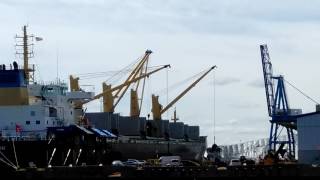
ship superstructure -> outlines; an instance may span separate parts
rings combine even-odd
[[[21,137],[25,136],[32,137],[45,137],[47,133],[46,131],[48,127],[65,126],[75,124],[77,119],[83,115],[82,109],[77,109],[74,102],[86,100],[94,97],[94,92],[74,91],[69,92],[67,84],[59,81],[46,84],[38,83],[34,81],[33,74],[35,70],[33,65],[28,64],[31,53],[27,50],[30,45],[29,41],[33,39],[33,35],[27,35],[27,27],[24,25],[21,45],[16,45],[23,47],[22,52],[24,62],[24,66],[19,66],[16,61],[9,65],[1,65],[0,72],[0,112],[1,116],[0,121],[1,137],[8,137],[17,136]],[[21,38],[18,35],[17,38]]]

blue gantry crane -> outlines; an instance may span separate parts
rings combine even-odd
[[[295,158],[295,143],[294,132],[297,128],[296,121],[298,115],[302,113],[302,109],[290,109],[288,99],[284,82],[284,77],[280,75],[278,76],[274,76],[267,45],[263,44],[265,45],[260,45],[260,49],[261,53],[262,63],[264,79],[266,95],[268,109],[268,113],[271,118],[271,127],[269,139],[269,150],[276,152],[277,148],[282,144],[287,145],[287,149],[290,157]],[[286,131],[286,140],[280,140],[280,136],[284,128]],[[278,86],[274,87],[274,82],[276,82]]]

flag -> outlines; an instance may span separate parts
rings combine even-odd
[[[16,131],[17,133],[22,131],[22,127],[20,125],[16,124]]]
[[[38,41],[42,41],[44,39],[40,37],[35,37],[35,40]]]

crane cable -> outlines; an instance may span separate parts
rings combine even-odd
[[[173,89],[175,89],[180,86],[190,81],[204,73],[206,71],[202,71],[192,76],[188,77],[185,79],[174,84],[170,86],[155,92],[157,94],[163,94],[168,92],[166,91],[169,91]]]
[[[135,60],[131,63],[120,70],[119,71],[115,71],[97,72],[89,73],[75,74],[75,76],[80,78],[82,80],[97,78],[97,77],[110,76],[105,82],[107,82],[114,78],[115,77],[120,75],[122,76],[127,73],[131,71],[132,69],[131,67],[138,63],[142,57],[141,56]],[[118,79],[120,79],[119,77]]]
[[[137,58],[134,62],[133,62],[128,65],[117,73],[112,76],[105,81],[106,82],[108,82],[119,74],[124,72],[126,69],[130,69],[130,67],[131,67],[138,63],[142,57]],[[119,81],[121,79],[119,78],[118,77],[116,81]]]
[[[292,87],[299,92],[308,99],[317,104],[320,104],[318,102],[309,96],[301,90],[296,87],[292,84],[286,80],[284,78],[284,81],[290,85]]]
[[[216,144],[216,87],[215,78],[216,80],[215,70],[213,73],[213,137],[214,135],[213,143]]]

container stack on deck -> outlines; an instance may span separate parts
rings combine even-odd
[[[148,122],[154,127],[159,127],[160,133],[160,137],[163,137],[165,133],[168,133],[170,138],[177,139],[183,139],[187,136],[190,139],[195,140],[199,140],[200,133],[199,126],[190,126],[181,122],[169,122],[169,120],[158,120],[156,121],[152,120],[148,120],[144,117],[139,117],[135,118],[127,116],[122,116],[116,113],[108,113],[98,112],[96,113],[86,113],[86,116],[89,120],[91,124],[100,129],[106,129],[114,132],[116,130],[120,135],[131,136],[140,136],[142,131],[146,131],[146,125]]]

